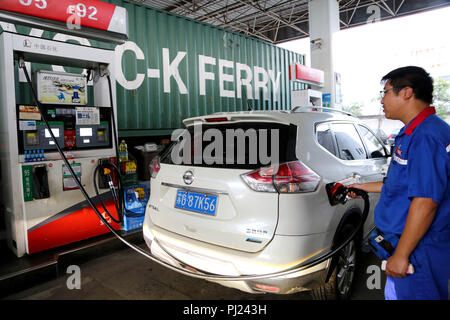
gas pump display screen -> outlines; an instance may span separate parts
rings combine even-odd
[[[92,128],[80,128],[80,136],[83,137],[91,137],[92,135]]]
[[[54,136],[57,138],[60,136],[59,133],[59,129],[57,128],[53,128],[51,129],[52,131]],[[45,138],[51,138],[51,136],[48,130],[49,129],[45,129]]]
[[[56,149],[55,143],[51,137],[50,133],[43,121],[35,121],[35,130],[20,130],[19,133],[21,133],[22,139],[20,139],[22,143],[21,149],[26,150],[36,150],[44,149],[42,150]],[[64,129],[64,122],[60,121],[49,121],[49,124],[54,135],[59,145],[64,145],[64,138],[62,132]]]
[[[110,145],[110,140],[109,123],[101,120],[99,124],[92,124],[88,126],[86,125],[76,125],[76,139],[77,147],[81,148],[106,146]]]
[[[41,110],[46,119],[49,123],[52,131],[60,146],[65,150],[72,150],[104,148],[111,148],[112,134],[110,130],[111,126],[111,109],[108,107],[88,107],[91,112],[97,115],[97,124],[89,124],[85,121],[80,123],[76,118],[77,112],[76,106],[66,106],[46,104],[41,106]],[[21,105],[17,105],[17,129],[20,153],[23,154],[28,150],[56,150],[56,146],[44,121],[19,119],[19,114],[21,109]],[[26,125],[20,122],[26,121]]]

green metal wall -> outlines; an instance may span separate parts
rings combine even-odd
[[[168,134],[172,130],[182,126],[181,119],[223,111],[236,111],[247,110],[248,100],[255,110],[290,109],[291,91],[305,88],[300,84],[289,81],[289,65],[294,62],[305,64],[303,56],[250,37],[245,36],[159,10],[125,1],[111,0],[105,1],[127,8],[129,20],[129,42],[125,45],[134,50],[124,50],[120,67],[116,74],[117,84],[118,127],[120,136],[142,136]],[[263,68],[268,74],[270,69],[275,76],[280,73],[277,99],[274,95],[274,86],[269,76],[267,85],[268,91],[268,100],[264,99],[262,90],[251,98],[247,99],[246,86],[241,87],[242,98],[238,98],[237,88],[236,63],[245,64],[253,71],[255,67]],[[164,83],[164,58],[163,51],[169,52],[166,64],[173,63],[178,54],[185,55],[180,61],[177,69],[181,80],[187,89],[183,93],[174,77],[170,77],[170,92],[165,92]],[[215,58],[215,65],[205,64],[205,71],[214,73],[214,80],[205,80],[205,95],[200,95],[199,55]],[[232,81],[223,82],[224,89],[234,93],[234,97],[226,97],[220,94],[219,67],[219,59],[232,62],[232,67],[223,69],[225,74],[232,75]],[[23,99],[22,103],[32,103],[25,87],[22,83],[15,93]],[[113,49],[115,45],[89,40],[91,46]],[[16,25],[17,32],[28,35],[32,29]],[[148,77],[148,69],[159,70],[159,78]],[[55,33],[45,31],[41,36],[48,39],[54,39]],[[32,65],[32,70],[48,68],[51,66]],[[134,81],[139,77],[143,77],[142,81],[138,81],[133,85],[122,80]],[[262,81],[262,75],[258,75],[258,79]],[[255,78],[251,85],[255,86]]]

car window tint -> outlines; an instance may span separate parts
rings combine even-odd
[[[339,153],[339,158],[346,160],[355,160],[366,159],[366,155],[364,147],[362,142],[356,129],[353,125],[349,123],[333,123],[332,128],[335,134],[336,138],[337,145]]]
[[[328,124],[319,124],[316,129],[316,134],[318,143],[327,150],[334,155],[337,156],[335,148],[333,141],[334,138],[331,130]]]
[[[268,166],[274,161],[281,163],[297,160],[295,149],[297,136],[297,126],[278,123],[264,122],[246,122],[224,123],[216,123],[204,124],[196,130],[191,126],[187,128],[186,137],[191,139],[190,143],[185,143],[184,148],[181,142],[173,142],[161,158],[161,163],[185,165],[201,167],[208,167],[234,169],[254,169]],[[173,154],[171,150],[175,151],[179,150],[178,158],[184,158],[184,152],[187,152],[186,160],[181,162],[172,158]],[[199,149],[196,153],[200,155],[197,163],[194,155],[196,152],[196,144]],[[215,135],[206,139],[207,132]],[[272,133],[275,144],[272,149]],[[276,156],[271,154],[272,151],[276,152]],[[221,141],[215,139],[221,137]],[[270,163],[266,162],[270,159]]]
[[[358,125],[359,131],[360,129],[361,136],[368,150],[369,158],[381,158],[386,156],[386,153],[380,140],[371,132],[366,128],[364,126]]]

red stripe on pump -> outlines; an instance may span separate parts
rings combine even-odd
[[[52,221],[28,232],[28,253],[33,253],[60,246],[99,235],[109,232],[109,230],[101,221],[90,206],[76,211],[75,211],[60,218]],[[113,200],[105,201],[105,206],[115,219],[118,219],[115,206]],[[105,218],[115,230],[119,230],[120,226],[104,214]],[[96,207],[102,214],[104,211],[100,204]]]

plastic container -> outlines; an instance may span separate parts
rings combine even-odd
[[[126,140],[122,140],[119,146],[119,161],[121,162],[128,161],[128,152],[127,145],[125,141]]]
[[[138,146],[134,148],[132,154],[136,158],[137,164],[137,170],[138,180],[143,181],[149,181],[151,176],[149,169],[149,165],[153,158],[159,154],[165,147],[161,145],[157,145],[156,150],[148,152],[145,150],[152,150],[143,146]]]
[[[142,228],[145,216],[145,211],[146,207],[149,197],[149,192],[146,184],[140,184],[135,186],[126,188],[124,190],[124,201],[125,209],[123,222],[122,229],[128,231],[140,228]]]
[[[138,181],[137,168],[136,162],[131,160],[127,160],[129,161],[125,161],[121,162],[120,167],[122,183],[122,186],[125,187],[135,186],[136,185]]]
[[[143,224],[145,216],[146,215],[144,215],[137,217],[129,217],[125,215],[124,214],[123,220],[123,224],[122,229],[126,231],[134,230],[139,228],[143,228]]]

